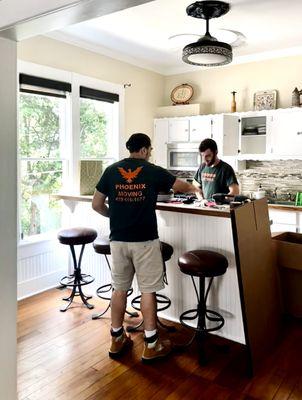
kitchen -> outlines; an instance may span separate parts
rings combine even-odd
[[[291,98],[293,89],[300,85],[301,57],[298,52],[299,37],[297,33],[287,49],[277,53],[275,46],[271,48],[273,58],[265,58],[261,60],[243,64],[236,64],[223,68],[208,69],[200,71],[196,69],[179,74],[175,71],[170,75],[163,74],[145,69],[140,66],[136,67],[122,61],[117,61],[112,58],[62,42],[50,37],[41,36],[19,42],[18,47],[18,58],[24,61],[72,72],[109,82],[115,82],[119,84],[131,83],[131,87],[126,88],[125,113],[125,124],[123,132],[123,140],[134,131],[143,131],[153,137],[153,120],[158,106],[171,106],[170,95],[173,88],[182,83],[189,83],[194,87],[195,93],[192,103],[202,105],[201,114],[226,113],[230,111],[231,91],[237,90],[237,111],[246,112],[253,109],[253,94],[259,90],[276,89],[279,95],[278,108],[291,108]],[[11,174],[6,172],[5,181],[10,188],[14,169],[13,156],[8,159],[4,149],[3,159],[5,167],[2,171],[7,171],[6,163],[11,166]],[[3,204],[9,204],[14,196],[12,187],[12,195],[8,192]],[[294,6],[287,20],[298,18],[299,12],[294,12]],[[8,264],[9,269],[4,271],[3,280],[7,279],[6,273],[11,271],[11,263]],[[16,290],[11,290],[7,298],[14,294]],[[289,166],[291,170],[299,168],[295,165]],[[9,226],[7,219],[5,219],[5,227]],[[1,236],[6,237],[7,228]],[[9,304],[8,310],[14,313]],[[289,224],[296,225],[296,220]],[[272,188],[280,187],[279,183]],[[14,115],[6,111],[6,115]],[[284,225],[288,225],[287,217]],[[300,4],[296,3],[297,11]],[[14,133],[10,138],[13,142]],[[16,125],[13,120],[11,126]]]

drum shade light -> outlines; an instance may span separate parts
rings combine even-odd
[[[221,1],[197,1],[187,7],[186,11],[188,15],[197,18],[201,18],[206,20],[206,33],[196,42],[191,43],[185,46],[183,50],[183,55],[182,57],[183,61],[189,64],[203,66],[221,66],[229,63],[233,60],[232,48],[229,44],[219,41],[209,33],[209,20],[213,18],[217,18],[227,13],[230,8],[229,4]]]

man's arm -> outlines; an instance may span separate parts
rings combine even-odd
[[[236,196],[234,195],[239,195],[239,185],[235,183],[231,184],[228,188],[229,188],[229,193],[227,194],[231,195]]]
[[[107,196],[100,192],[96,190],[95,190],[92,202],[92,206],[93,210],[106,217],[109,217],[109,209],[105,202]]]
[[[191,193],[195,193],[200,196],[202,195],[202,192],[200,188],[187,182],[183,181],[179,179],[176,179],[172,188],[174,192]]]

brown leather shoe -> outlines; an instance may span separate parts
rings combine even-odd
[[[113,359],[116,359],[123,355],[125,352],[127,350],[132,346],[133,342],[130,337],[126,334],[124,330],[120,330],[122,331],[116,332],[111,331],[111,337],[112,335],[111,342],[111,346],[109,352],[109,357]]]
[[[154,361],[162,358],[167,356],[167,355],[171,353],[172,348],[171,341],[167,339],[168,340],[162,340],[157,336],[159,335],[154,336],[150,338],[145,338],[144,349],[142,356],[142,362],[146,363],[150,363]]]

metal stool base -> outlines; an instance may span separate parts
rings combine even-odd
[[[170,307],[171,303],[171,301],[167,296],[160,294],[156,293],[157,311],[158,312],[165,310]],[[138,311],[141,311],[140,304],[141,299],[141,295],[139,295],[132,299],[131,304],[134,309]],[[140,323],[134,326],[127,326],[126,331],[128,332],[132,332],[141,331],[140,329],[142,326],[144,322],[143,318]],[[157,319],[157,324],[169,332],[175,332],[176,328],[173,326],[169,326],[161,322],[157,316],[156,321]]]
[[[74,266],[74,270],[73,274],[64,277],[60,280],[60,284],[62,288],[71,287],[72,290],[69,296],[62,299],[65,301],[69,301],[67,305],[60,308],[60,312],[65,312],[71,305],[75,296],[80,296],[83,303],[88,309],[93,309],[95,305],[89,304],[87,300],[92,298],[92,296],[85,296],[82,290],[82,286],[88,285],[94,281],[94,277],[90,275],[84,274],[81,273],[81,262],[85,246],[83,243],[80,253],[79,258],[77,263],[76,255],[74,249],[74,245],[69,245],[71,252]]]

